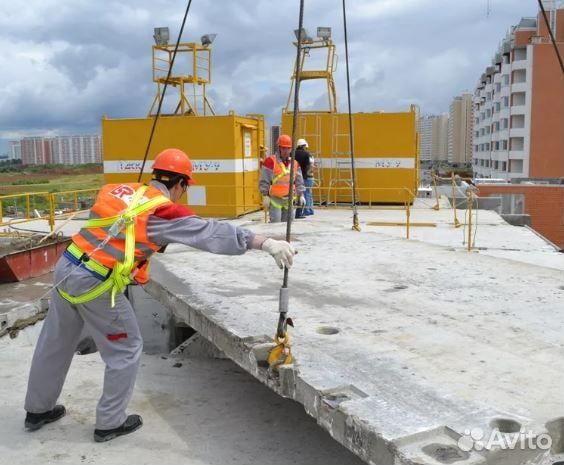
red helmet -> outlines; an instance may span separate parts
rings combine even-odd
[[[192,177],[193,170],[191,161],[187,154],[181,150],[173,148],[169,148],[163,150],[156,156],[152,166],[153,170],[161,170],[176,173],[187,177],[190,185],[194,184]]]
[[[280,135],[277,141],[277,144],[279,147],[290,148],[292,147],[292,141],[291,137],[285,134],[281,134],[283,135]]]

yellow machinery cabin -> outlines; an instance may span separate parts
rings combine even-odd
[[[202,36],[202,44],[192,43],[180,44],[175,63],[191,64],[185,75],[175,71],[167,78],[174,48],[163,37],[165,31],[159,28],[155,33],[156,44],[153,48],[153,81],[157,84],[156,96],[146,118],[114,119],[103,117],[102,122],[103,156],[106,183],[133,182],[137,180],[155,116],[155,109],[161,102],[163,85],[168,82],[168,94],[175,106],[167,113],[162,112],[158,120],[147,162],[144,169],[143,181],[147,183],[150,179],[152,160],[162,150],[169,147],[179,148],[189,154],[193,162],[195,185],[188,190],[187,204],[199,215],[213,217],[235,217],[258,209],[262,200],[258,191],[260,149],[264,142],[264,118],[260,115],[239,116],[232,113],[225,115],[216,115],[206,95],[206,87],[211,81],[211,36]]]
[[[417,112],[415,106],[411,106],[410,111],[393,113],[375,112],[352,114],[357,198],[360,203],[412,203],[417,194],[419,161],[418,152],[418,137],[416,129]],[[308,149],[315,159],[315,182],[313,190],[314,200],[323,204],[352,202],[352,170],[348,113],[338,113],[336,109],[336,94],[333,76],[336,62],[335,46],[328,35],[328,28],[320,28],[324,32],[314,39],[308,37],[302,43],[300,82],[316,79],[327,81],[328,111],[299,111],[296,138],[305,138],[309,145]],[[292,134],[293,114],[290,104],[296,80],[296,70],[294,70],[289,99],[282,113],[282,132]],[[307,61],[314,53],[327,52],[324,69],[307,69]]]

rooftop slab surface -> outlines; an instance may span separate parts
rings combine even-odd
[[[533,251],[551,257],[558,266],[552,267],[465,251],[462,244],[447,243],[443,246],[394,236],[389,229],[367,225],[382,219],[382,210],[360,210],[362,232],[351,231],[351,210],[317,210],[315,216],[293,223],[293,241],[299,252],[290,274],[290,315],[297,326],[290,330],[296,362],[274,376],[262,364],[274,334],[278,315],[278,294],[283,278],[268,255],[253,251],[239,257],[214,256],[181,246],[170,247],[154,268],[148,292],[226,353],[230,358],[281,395],[296,400],[340,443],[369,463],[381,465],[404,464],[507,464],[542,463],[548,454],[538,449],[504,450],[500,448],[461,450],[458,440],[474,429],[487,437],[492,431],[511,432],[516,428],[538,435],[550,430],[557,452],[563,452],[564,420],[564,305],[564,273],[558,269],[563,255],[535,247],[545,243],[529,230],[508,225],[491,212],[491,230],[499,232],[493,237],[478,229],[482,243],[519,247],[523,243]],[[285,224],[262,224],[242,219],[255,232],[281,238],[285,235]],[[443,220],[442,233],[447,235],[447,225],[460,237],[460,232]]]
[[[96,403],[102,391],[104,365],[98,354],[75,356],[59,401],[67,407],[67,413],[64,418],[35,432],[25,432],[23,404],[33,349],[41,324],[23,330],[13,341],[6,337],[0,339],[0,455],[2,464],[17,465],[53,464],[62,465],[118,465],[131,464],[140,465],[171,464],[194,465],[263,465],[267,463],[278,465],[308,464],[315,465],[362,465],[362,461],[337,443],[325,432],[293,401],[281,398],[254,379],[229,360],[203,359],[175,359],[158,355],[143,355],[136,386],[128,412],[141,414],[145,423],[139,431],[103,444],[93,442]]]

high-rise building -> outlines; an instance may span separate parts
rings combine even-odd
[[[473,117],[473,100],[471,94],[463,94],[463,95],[455,97],[451,104],[449,109],[448,130],[448,161],[451,163],[468,163],[472,161]]]
[[[40,137],[25,137],[20,141],[21,145],[21,152],[22,164],[27,165],[39,165],[52,163],[51,152],[51,145],[48,138]]]
[[[21,142],[19,141],[10,141],[9,144],[8,159],[11,160],[15,160],[20,159],[22,158],[21,147]]]
[[[429,115],[420,117],[417,122],[419,136],[420,152],[420,160],[447,161],[448,118],[448,115]]]
[[[473,158],[473,169],[476,177],[510,179],[519,178],[551,178],[564,176],[564,141],[562,135],[564,124],[564,83],[558,60],[543,17],[540,11],[536,18],[522,18],[518,25],[512,27],[495,54],[491,64],[481,76],[474,95],[475,115]],[[564,7],[556,5],[555,1],[543,1],[560,53],[564,53]]]
[[[51,139],[53,159],[53,163],[64,164],[74,164],[97,163],[101,163],[100,136],[96,135],[87,135],[85,136],[58,136]]]
[[[275,152],[277,148],[277,141],[280,135],[280,126],[278,125],[273,125],[272,127],[271,125],[270,136],[270,149],[271,153]]]
[[[60,164],[75,164],[100,163],[102,159],[101,154],[101,145],[100,136],[96,135],[79,135],[77,136],[58,136],[49,138],[41,137],[27,137],[17,142],[12,142],[15,154],[19,143],[21,159],[23,164],[47,164],[51,163]]]

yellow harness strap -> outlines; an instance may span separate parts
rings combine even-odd
[[[116,262],[112,272],[108,279],[99,285],[79,296],[72,296],[58,288],[57,289],[60,295],[73,305],[85,303],[95,299],[99,297],[107,291],[111,290],[111,303],[112,309],[115,305],[115,298],[116,294],[122,291],[131,281],[130,275],[134,268],[135,264],[135,217],[169,201],[166,197],[160,196],[148,201],[141,205],[137,205],[139,201],[148,187],[143,185],[136,191],[128,208],[121,214],[109,218],[91,219],[86,223],[85,228],[96,228],[112,226],[119,222],[125,225],[125,250],[123,262]],[[118,233],[119,233],[124,226],[120,226]]]

